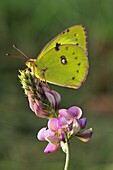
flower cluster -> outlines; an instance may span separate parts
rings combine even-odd
[[[81,130],[85,128],[87,119],[85,118],[81,118],[82,114],[82,110],[79,107],[75,106],[71,107],[68,109],[59,109],[59,107],[61,99],[60,94],[55,91],[50,89],[47,84],[47,83],[42,82],[37,78],[35,76],[31,70],[30,69],[26,69],[18,72],[20,72],[19,78],[21,82],[23,88],[28,98],[30,108],[38,117],[50,119],[48,121],[48,127],[43,128],[39,131],[37,136],[39,140],[43,141],[47,141],[49,142],[47,146],[44,151],[45,153],[54,152],[56,149],[61,147],[64,152],[66,152],[66,144],[68,143],[72,136],[75,136],[81,140],[85,142],[89,141],[93,133],[92,128],[83,131]]]
[[[27,69],[19,71],[20,73],[20,75],[18,76],[20,80],[25,93],[27,95],[29,103],[29,105],[31,109],[38,117],[45,118],[56,117],[57,112],[56,111],[58,110],[61,99],[60,94],[53,90],[49,89],[48,85],[40,81],[39,80],[39,79],[35,77],[33,73],[32,73],[30,69]]]
[[[62,147],[63,151],[66,152],[65,147],[65,143],[66,143],[70,140],[72,136],[75,136],[81,140],[85,142],[89,141],[90,137],[91,138],[93,131],[92,133],[92,128],[89,129],[82,132],[80,131],[85,128],[87,119],[85,118],[81,118],[82,114],[82,110],[78,107],[76,106],[72,106],[74,107],[70,107],[67,111],[67,109],[61,109],[57,112],[59,113],[57,118],[53,118],[49,119],[48,124],[48,128],[46,127],[43,128],[39,131],[37,136],[39,140],[44,141],[46,141],[45,140],[49,142],[47,146],[44,151],[46,153],[53,152],[58,148]]]

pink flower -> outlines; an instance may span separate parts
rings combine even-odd
[[[40,102],[35,98],[33,98],[33,95],[31,91],[28,91],[28,97],[29,105],[31,109],[36,115],[37,116],[42,118],[46,118],[50,116],[49,112],[45,111],[47,110],[42,109],[41,105],[40,107]]]
[[[56,149],[60,147],[60,142],[62,139],[58,136],[59,135],[54,133],[56,132],[49,130],[51,129],[42,128],[38,133],[37,137],[38,137],[39,140],[44,141],[48,141],[49,142],[44,151],[46,153],[54,152]]]
[[[91,128],[88,130],[84,130],[86,131],[81,132],[81,129],[84,129],[86,125],[86,118],[81,118],[82,114],[82,110],[78,107],[77,106],[73,106],[68,109],[60,109],[58,112],[59,114],[57,118],[51,118],[48,122],[48,126],[47,128],[43,128],[39,131],[37,136],[39,140],[46,141],[50,142],[49,143],[45,149],[44,152],[47,153],[53,152],[57,149],[64,146],[61,143],[63,142],[64,143],[68,141],[74,135],[81,140],[85,142],[86,142],[91,138],[92,134],[93,133]],[[65,148],[61,148],[63,149]]]

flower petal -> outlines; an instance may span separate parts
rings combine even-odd
[[[51,131],[52,130],[45,128],[43,128],[38,132],[37,137],[38,139],[44,141],[46,140],[46,137],[50,136],[54,136],[55,133]]]
[[[54,96],[55,100],[55,109],[57,110],[59,107],[61,101],[61,97],[60,94],[53,90],[50,90],[50,93]]]
[[[30,91],[28,91],[28,97],[29,105],[32,111],[34,111],[34,100],[32,98],[32,92]]]
[[[70,107],[67,111],[67,112],[71,114],[78,119],[82,116],[82,111],[79,107],[75,106]]]
[[[41,94],[37,91],[36,92],[37,96],[41,101],[42,99],[42,98]],[[37,86],[38,86],[38,85],[37,84]]]
[[[40,82],[41,86],[41,88],[42,88],[44,92],[49,92],[49,88],[47,86],[44,82]]]
[[[47,139],[46,140],[50,143],[54,144],[55,145],[60,144],[58,143],[62,140],[58,137],[56,136],[49,136],[45,138]]]
[[[78,133],[81,129],[79,121],[75,119],[73,119],[73,126],[72,130],[73,134],[74,134]]]
[[[56,132],[59,128],[59,122],[57,118],[51,118],[48,122],[48,127],[51,131]]]
[[[60,116],[64,116],[64,118],[66,114],[67,116],[67,109],[61,109],[58,111]]]
[[[67,119],[68,124],[71,124],[73,120],[73,116],[67,112],[67,109],[60,109],[59,111],[59,115],[65,117],[66,121]]]
[[[45,141],[45,137],[47,136],[45,136],[46,132],[45,134],[46,130],[46,128],[42,128],[39,132],[38,131],[37,138],[42,141]]]
[[[91,139],[93,132],[92,128],[89,129],[75,135],[82,141],[85,142],[87,142]]]
[[[60,145],[54,145],[51,143],[49,143],[46,147],[44,151],[46,153],[51,153],[55,151],[56,149],[60,147]]]
[[[68,145],[66,142],[62,141],[61,140],[60,144],[63,151],[63,152],[67,153],[67,149]]]
[[[51,107],[54,108],[55,108],[55,99],[53,95],[49,92],[45,92],[45,94],[50,103]]]
[[[34,109],[33,107],[34,110],[33,111],[35,112],[36,116],[43,118],[48,118],[50,115],[50,113],[49,113],[41,108],[41,107],[37,99],[35,97],[34,102]]]
[[[55,132],[54,132],[49,129],[48,128],[45,132],[45,137],[52,136],[56,135],[55,134]]]
[[[80,121],[79,122],[82,129],[84,129],[86,125],[87,121],[87,119],[86,118],[82,118],[78,120]]]
[[[63,142],[65,139],[64,131],[61,131],[60,133],[60,137],[62,140]]]
[[[69,126],[65,117],[63,116],[61,116],[57,119],[59,120],[59,124],[60,128],[67,128]]]

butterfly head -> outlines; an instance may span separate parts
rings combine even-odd
[[[25,63],[28,68],[33,69],[35,66],[36,68],[36,59],[30,59]]]

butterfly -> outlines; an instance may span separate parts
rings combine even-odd
[[[87,37],[85,29],[85,27],[81,25],[76,25],[69,28],[68,28],[62,32],[48,43],[46,44],[38,56],[37,59],[29,59],[26,63],[27,66],[32,69],[36,77],[43,81],[44,81],[61,86],[63,86],[76,89],[80,87],[85,80],[88,73],[88,66],[89,68],[87,54],[88,56],[87,45]]]

